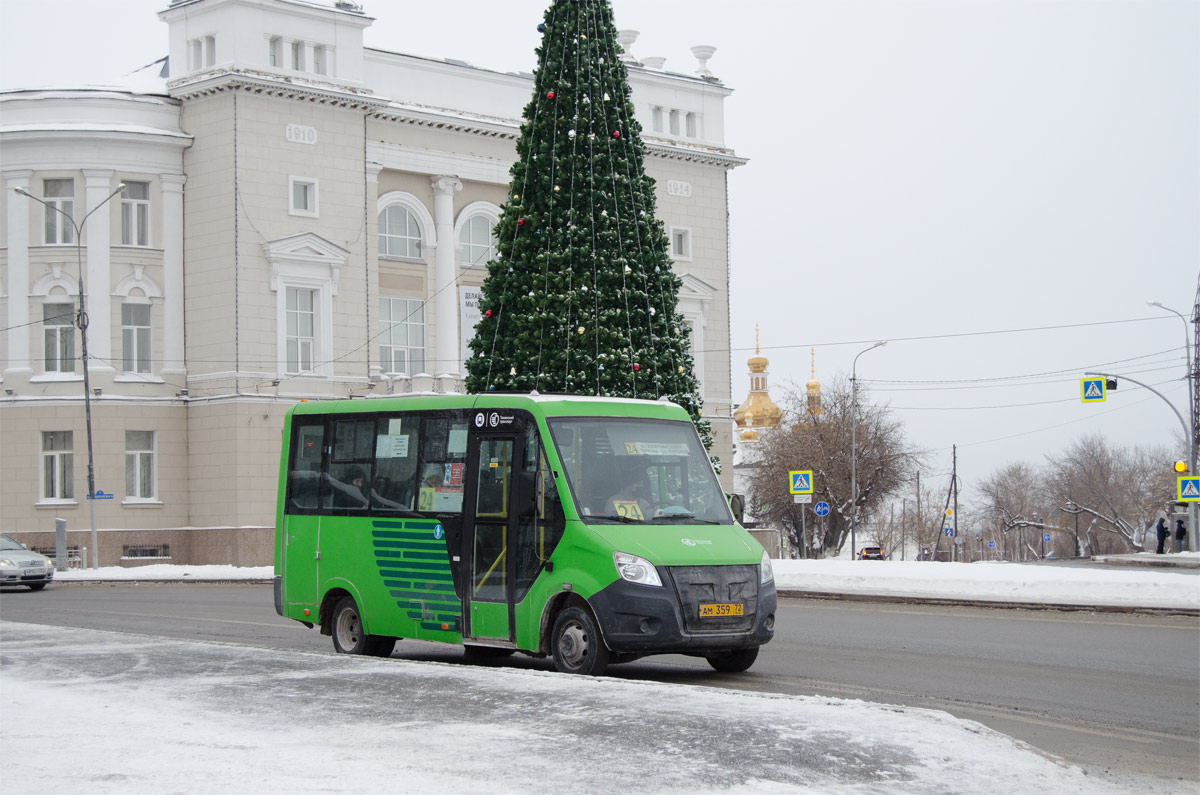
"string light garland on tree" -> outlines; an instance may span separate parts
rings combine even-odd
[[[548,8],[541,23],[532,98],[524,110],[509,193],[496,228],[497,256],[488,265],[479,300],[482,313],[466,364],[468,390],[583,394],[657,399],[665,397],[689,410],[707,447],[712,443],[710,424],[701,418],[702,402],[690,352],[690,332],[678,310],[679,277],[672,271],[668,237],[656,214],[654,183],[644,170],[645,150],[608,0],[558,0]]]

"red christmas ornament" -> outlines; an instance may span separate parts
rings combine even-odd
[[[492,313],[490,309],[485,311],[485,317],[491,318]]]
[[[640,371],[640,364],[638,363],[634,363],[633,365],[633,369],[636,373],[636,371]]]
[[[526,222],[524,218],[522,217],[523,218],[519,218],[517,222],[519,226],[524,226]]]
[[[550,90],[547,94],[547,98],[550,99],[554,99],[555,97],[555,92]]]
[[[614,131],[613,133],[613,137],[617,139],[618,139],[622,136],[621,135],[620,131]]]

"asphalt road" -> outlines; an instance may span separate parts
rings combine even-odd
[[[1039,611],[784,599],[777,613],[777,636],[746,675],[717,675],[701,660],[678,656],[654,657],[610,668],[610,676],[800,695],[819,695],[942,709],[962,718],[975,720],[1107,778],[1135,772],[1200,783],[1200,620],[1195,617]],[[330,639],[274,614],[270,586],[245,584],[56,584],[39,593],[7,588],[0,597],[0,619],[125,632],[182,639],[332,653]],[[460,648],[406,640],[397,645],[396,656],[418,660],[461,661]],[[497,664],[550,669],[550,662],[517,656]]]

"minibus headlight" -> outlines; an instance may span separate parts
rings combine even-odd
[[[613,554],[614,561],[617,570],[622,579],[639,584],[658,586],[662,585],[661,581],[655,568],[650,562],[640,557],[618,551]]]
[[[766,584],[772,582],[774,578],[771,560],[764,548],[760,566],[760,584]]]

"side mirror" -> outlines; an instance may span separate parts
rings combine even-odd
[[[740,525],[744,524],[744,517],[745,499],[743,495],[737,494],[728,494],[727,497],[730,508],[734,516],[735,521]]]

